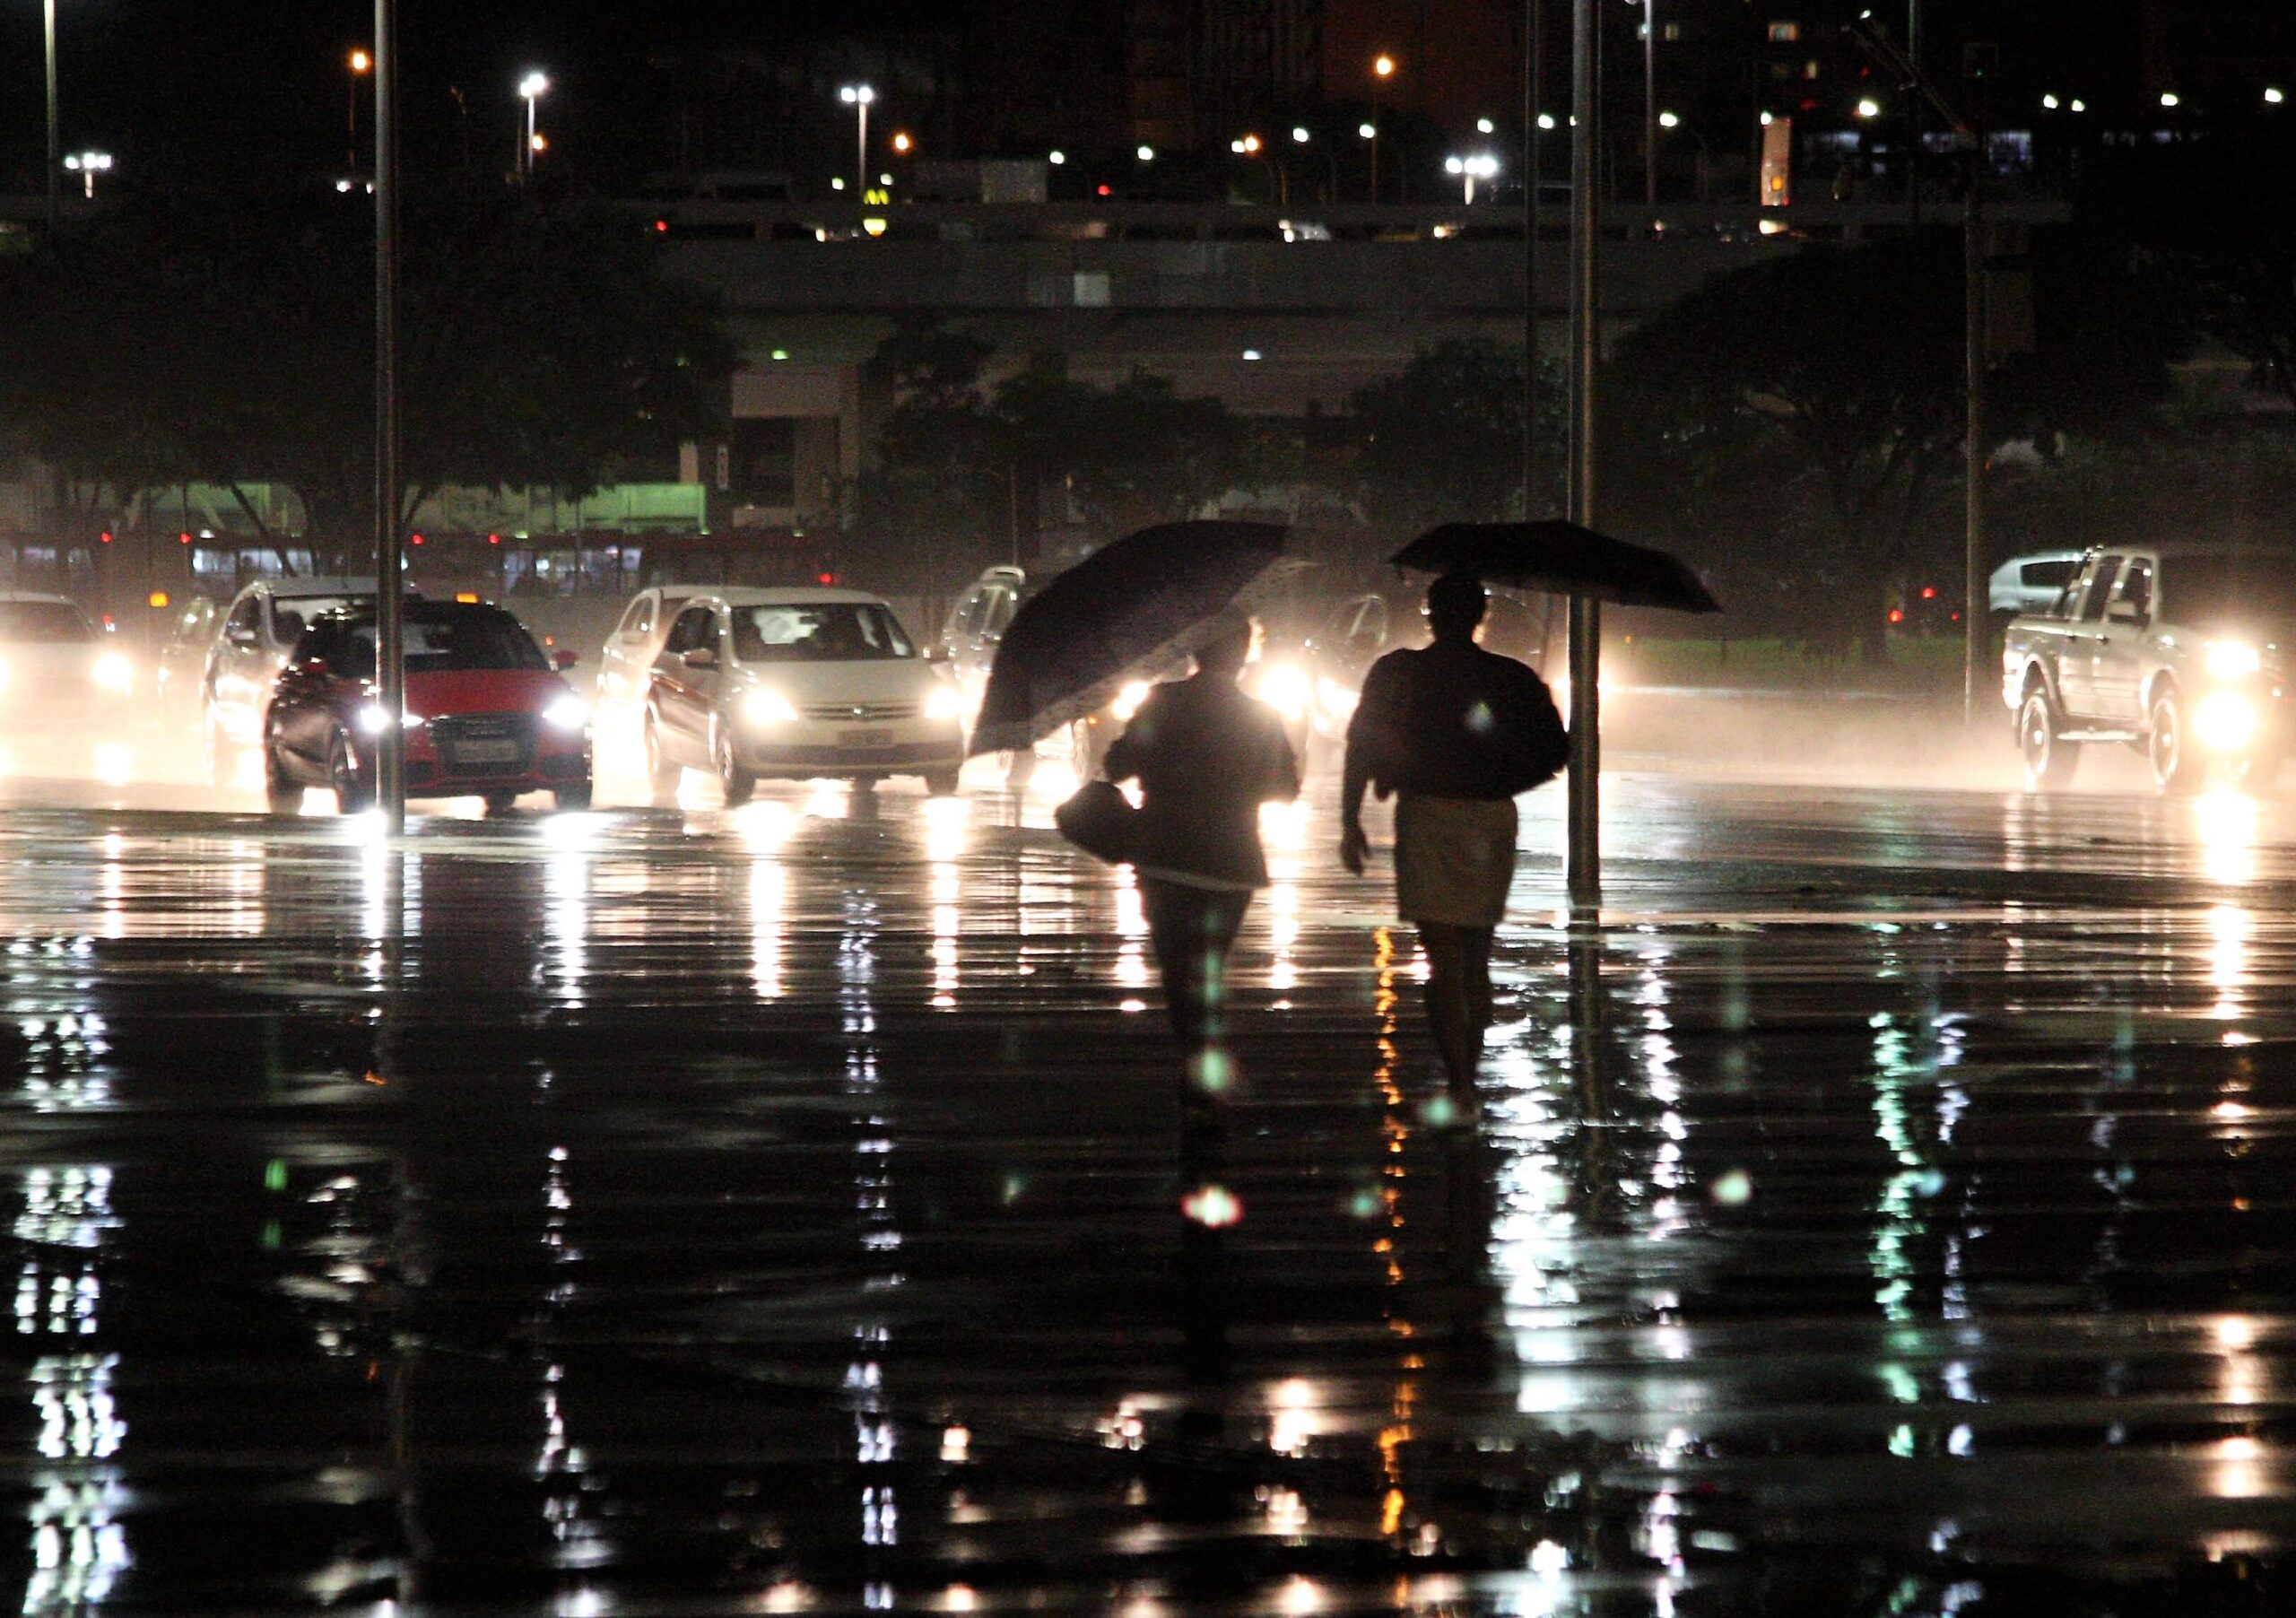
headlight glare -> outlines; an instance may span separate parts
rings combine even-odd
[[[2229,681],[2240,679],[2257,674],[2262,665],[2259,649],[2248,642],[2232,639],[2209,641],[2205,652],[2205,661],[2208,673],[2213,678]]]
[[[1306,715],[1312,695],[1312,684],[1307,674],[1298,667],[1286,664],[1275,664],[1264,668],[1257,683],[1257,697],[1276,710],[1287,723],[1296,723]]]
[[[798,721],[800,715],[787,697],[771,690],[752,690],[742,699],[740,710],[743,719],[751,725],[762,726]]]
[[[963,692],[952,683],[937,681],[925,700],[923,710],[926,718],[932,719],[962,718],[966,707]]]
[[[1123,686],[1111,706],[1110,712],[1119,722],[1129,722],[1150,693],[1152,688],[1147,682],[1133,682]]]
[[[121,695],[127,694],[133,686],[135,675],[133,665],[126,656],[115,651],[108,651],[99,655],[93,663],[91,675],[94,683],[106,692]]]
[[[2259,728],[2259,714],[2255,701],[2244,692],[2217,692],[2205,695],[2196,707],[2193,717],[2194,734],[2205,747],[2213,752],[2227,752],[2243,750],[2254,741]]]
[[[379,735],[390,727],[390,719],[387,710],[378,703],[370,702],[361,706],[357,714],[357,724],[361,732],[369,735]]]
[[[543,717],[546,724],[560,731],[577,732],[586,727],[589,721],[589,707],[578,697],[570,693],[557,698],[544,709]]]

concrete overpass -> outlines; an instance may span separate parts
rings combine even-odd
[[[861,368],[898,321],[935,316],[989,340],[1006,366],[1042,351],[1062,352],[1078,377],[1109,382],[1140,369],[1171,377],[1181,393],[1218,396],[1243,413],[1284,415],[1337,411],[1354,390],[1448,338],[1478,338],[1513,347],[1523,342],[1524,237],[1519,205],[1295,208],[1186,204],[757,204],[686,202],[651,216],[671,244],[672,273],[715,291],[739,326],[750,363],[735,383],[735,468],[788,461],[767,481],[790,490],[789,506],[755,505],[746,519],[765,523],[822,521],[835,515],[839,490],[858,475],[884,401],[871,397]],[[1686,295],[1710,276],[1821,240],[1852,243],[1905,232],[1902,206],[1822,203],[1782,209],[1691,205],[1609,210],[1600,264],[1604,326],[1613,334]],[[1559,355],[1565,335],[1565,223],[1559,205],[1542,217],[1538,245],[1542,349]],[[2062,204],[1997,207],[1996,213],[2033,224],[2064,217]],[[1932,222],[1959,222],[1931,206]]]

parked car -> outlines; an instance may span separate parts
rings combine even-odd
[[[135,692],[135,672],[126,655],[105,645],[102,633],[74,602],[59,595],[22,592],[0,592],[0,724],[11,729],[66,728],[84,724],[108,704],[125,704]]]
[[[265,733],[265,714],[280,674],[308,624],[321,615],[348,606],[371,606],[376,588],[373,578],[309,577],[253,582],[239,592],[224,613],[209,648],[201,682],[202,732],[211,779],[220,786],[235,779],[240,755],[261,745]]]
[[[831,587],[718,588],[690,600],[674,620],[655,662],[642,723],[648,776],[657,796],[673,792],[683,768],[706,770],[718,778],[729,803],[746,801],[758,779],[840,777],[863,784],[898,775],[921,776],[935,795],[954,792],[964,755],[964,694],[919,653],[887,603],[865,592]]]
[[[2165,791],[2196,790],[2214,767],[2259,780],[2277,768],[2289,743],[2288,650],[2296,644],[2296,559],[2224,546],[2168,544],[2091,552],[2050,611],[2019,614],[2005,631],[2003,690],[2031,785],[2038,790],[2068,783],[2083,745],[2104,741],[2131,744],[2144,752],[2156,783]]]
[[[2085,553],[2080,551],[2049,551],[2020,555],[1996,568],[1988,578],[1988,605],[1993,613],[2046,613],[2053,606],[2082,566]]]
[[[407,796],[418,799],[483,796],[491,810],[505,810],[523,793],[547,789],[560,809],[585,808],[592,798],[592,759],[588,706],[560,673],[578,661],[571,650],[546,656],[515,616],[492,605],[412,600],[404,607],[404,746]],[[393,722],[378,700],[375,612],[371,604],[321,613],[304,629],[275,683],[262,736],[266,790],[274,808],[292,808],[309,786],[331,788],[344,813],[367,808],[376,798],[377,741]]]

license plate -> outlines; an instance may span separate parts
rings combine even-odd
[[[459,744],[449,750],[452,761],[458,763],[496,763],[515,761],[520,755],[519,744],[514,740],[477,740]]]
[[[838,734],[839,745],[848,747],[872,748],[891,745],[892,733],[889,727],[840,730]]]

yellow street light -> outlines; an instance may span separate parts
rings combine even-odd
[[[1376,58],[1372,65],[1375,75],[1383,79],[1392,75],[1396,65],[1393,59],[1388,56],[1383,54]]]
[[[891,140],[892,149],[897,152],[905,154],[910,151],[913,144],[910,136],[904,132],[896,132]]]
[[[350,72],[354,74],[363,74],[371,70],[372,61],[370,55],[365,49],[354,49],[349,54],[348,64]]]

